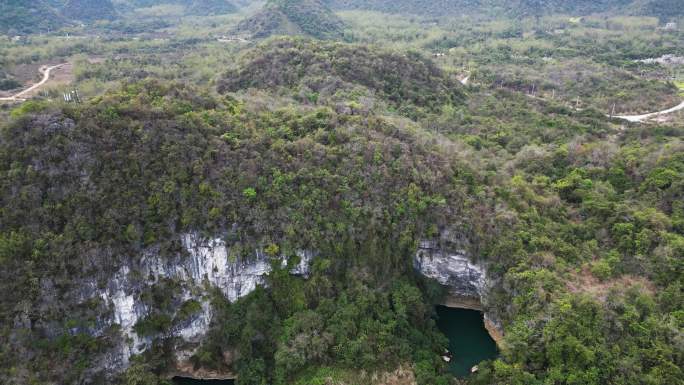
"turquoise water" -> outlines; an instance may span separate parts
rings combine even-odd
[[[200,380],[182,377],[174,377],[171,382],[175,385],[233,385],[235,384],[234,380]]]
[[[449,350],[453,355],[448,369],[457,377],[463,377],[469,374],[472,367],[482,361],[496,358],[498,353],[495,341],[490,337],[484,326],[483,313],[475,310],[449,308],[439,305],[436,310],[438,318],[437,326],[449,339]]]

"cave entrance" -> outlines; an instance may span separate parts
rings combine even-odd
[[[448,353],[445,357],[448,362],[449,369],[456,377],[464,377],[470,374],[473,367],[483,360],[495,359],[498,355],[498,351],[496,343],[485,327],[483,313],[477,310],[437,306],[436,310],[437,316],[437,326],[449,339]]]
[[[176,376],[172,378],[172,384],[175,385],[234,385],[235,381],[231,379],[198,379],[186,377]]]

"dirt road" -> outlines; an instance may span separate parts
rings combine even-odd
[[[42,66],[39,70],[43,77],[41,81],[9,97],[0,98],[0,101],[22,101],[27,100],[21,96],[25,96],[34,90],[40,87],[46,83],[50,79],[50,75],[51,71],[60,68],[69,63],[63,63],[58,65],[50,66]]]
[[[667,114],[678,111],[684,109],[684,101],[682,103],[676,106],[669,109],[657,112],[639,115],[614,116],[616,118],[638,123],[643,122],[650,119],[658,116]]]

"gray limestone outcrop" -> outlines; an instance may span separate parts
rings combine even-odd
[[[317,255],[315,251],[297,251],[298,262],[293,267],[285,256],[271,257],[258,249],[245,258],[237,245],[232,245],[220,238],[207,238],[193,232],[180,237],[180,252],[162,252],[157,248],[146,249],[138,258],[126,258],[124,263],[107,269],[107,258],[101,254],[94,257],[92,263],[93,274],[73,283],[73,290],[62,293],[61,302],[66,303],[92,304],[96,321],[85,329],[69,330],[72,334],[84,332],[94,337],[103,337],[113,344],[102,356],[96,358],[97,364],[89,370],[116,375],[128,367],[131,357],[149,349],[156,338],[173,339],[177,363],[181,366],[187,363],[209,331],[213,313],[210,297],[217,289],[231,302],[247,295],[261,285],[265,285],[273,264],[290,267],[291,274],[308,277],[311,260]],[[447,288],[451,298],[459,298],[457,306],[482,309],[486,299],[489,284],[485,266],[471,261],[467,240],[456,232],[452,233],[444,231],[439,239],[421,242],[414,259],[414,268],[423,275],[436,280]],[[170,327],[162,333],[140,333],[135,327],[155,312],[146,296],[156,284],[170,284],[175,288],[170,300],[172,309],[180,309],[185,302],[194,301],[196,310],[187,318],[174,321]],[[47,279],[42,290],[45,301],[54,303],[55,288]],[[44,331],[57,333],[59,328],[43,325]],[[17,324],[31,322],[18,317]],[[496,322],[489,320],[497,327]]]
[[[469,298],[481,301],[486,295],[488,283],[485,264],[474,262],[470,250],[470,244],[467,238],[458,232],[443,230],[438,239],[425,240],[420,243],[414,261],[414,268],[425,277],[434,279],[447,288],[450,297]]]
[[[487,308],[488,293],[494,283],[487,274],[486,265],[474,261],[470,253],[468,240],[459,233],[447,231],[443,231],[439,239],[421,241],[414,259],[414,268],[422,275],[428,278],[434,279],[446,288],[448,293],[442,304],[451,307],[475,309],[483,311],[485,327],[498,345],[502,346],[503,337],[502,324]]]
[[[199,302],[201,308],[188,319],[175,325],[161,337],[166,338],[179,337],[182,345],[197,347],[209,330],[212,314],[209,293],[211,289],[219,289],[228,300],[232,302],[252,292],[257,286],[266,284],[266,277],[272,268],[273,259],[264,254],[262,250],[256,250],[250,259],[235,258],[231,252],[231,246],[221,239],[207,239],[195,234],[185,234],[181,239],[185,253],[172,258],[162,257],[154,251],[149,251],[133,263],[124,265],[111,277],[103,288],[98,286],[94,279],[89,283],[91,298],[83,298],[84,302],[97,297],[112,311],[90,334],[97,336],[113,325],[117,324],[123,337],[114,350],[106,356],[103,365],[112,371],[119,371],[127,367],[131,356],[143,352],[151,346],[154,336],[139,336],[134,327],[152,311],[142,298],[142,293],[148,288],[161,280],[169,280],[178,284],[181,292],[173,300],[177,307],[190,299]],[[309,264],[315,254],[305,251],[298,251],[299,263],[290,270],[293,275],[308,276]],[[176,355],[178,362],[186,360],[194,353],[194,349],[178,348]],[[287,266],[287,257],[278,257],[283,267]]]
[[[450,295],[461,297],[474,298],[478,299],[482,297],[485,291],[486,283],[486,269],[482,266],[471,262],[465,250],[461,249],[455,250],[444,250],[439,247],[437,241],[422,241],[414,259],[414,266],[423,276],[437,280],[439,283],[447,287]]]

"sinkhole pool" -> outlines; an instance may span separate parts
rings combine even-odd
[[[448,348],[452,355],[449,365],[449,369],[456,377],[464,377],[470,374],[471,368],[482,361],[497,358],[498,350],[496,344],[487,331],[484,325],[483,313],[479,311],[466,309],[450,308],[439,305],[436,309],[437,317],[437,327],[450,339]]]

